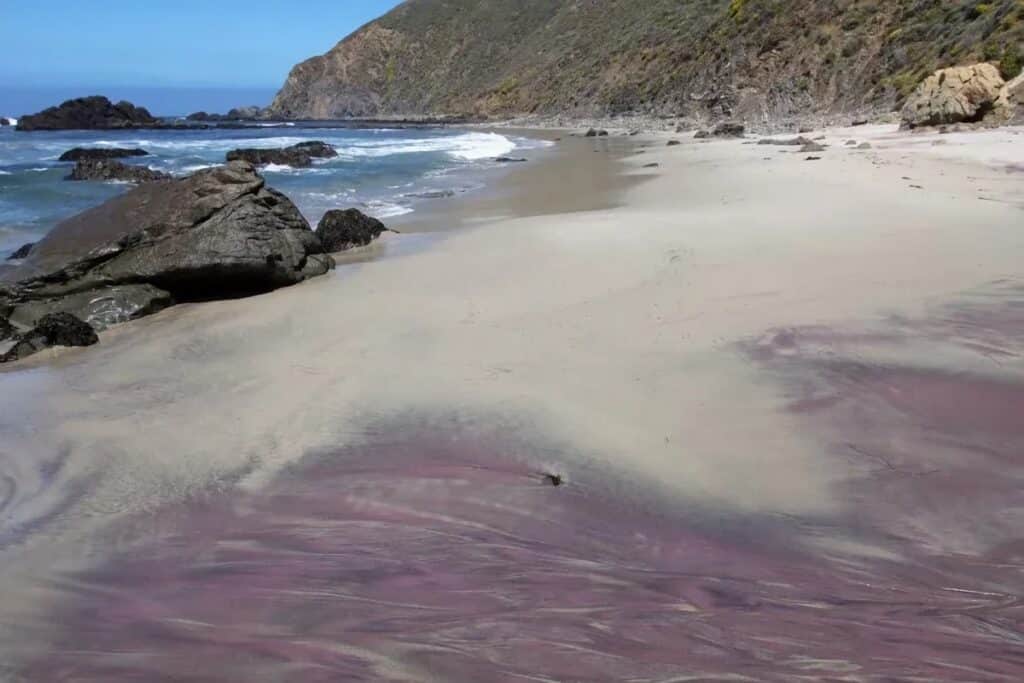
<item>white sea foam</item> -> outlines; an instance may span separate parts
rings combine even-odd
[[[0,171],[0,175],[12,175],[12,173],[7,171],[1,170]]]
[[[516,148],[516,144],[507,137],[494,133],[472,132],[453,136],[398,140],[367,141],[346,146],[338,149],[339,155],[343,158],[381,157],[404,154],[439,152],[446,153],[453,158],[466,161],[485,159],[507,154]]]
[[[364,206],[369,214],[377,218],[388,218],[407,214],[413,212],[413,208],[389,202],[372,200],[364,203]]]
[[[264,172],[275,173],[287,172],[296,170],[292,166],[280,164],[275,164],[271,163],[264,166],[260,169]]]

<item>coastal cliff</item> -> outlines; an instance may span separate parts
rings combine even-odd
[[[890,111],[901,106],[914,87],[937,68],[980,61],[1003,61],[1011,71],[1017,65],[1024,32],[1024,1],[1002,0],[982,4],[960,0],[593,0],[408,0],[381,18],[357,30],[326,53],[296,65],[269,110],[274,117],[300,119],[363,117],[467,115],[481,117],[523,114],[612,115],[622,113],[721,118],[731,116],[768,121],[830,114]]]

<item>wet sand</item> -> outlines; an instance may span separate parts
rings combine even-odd
[[[532,196],[562,174],[526,168],[509,171],[511,194],[482,198],[500,218],[417,246],[415,230],[387,237],[382,258],[351,263],[328,277],[257,298],[181,307],[104,334],[100,347],[45,355],[0,376],[3,595],[0,647],[11,680],[333,681],[624,680],[1018,680],[1024,670],[1021,596],[1024,427],[1024,284],[1022,278],[1024,179],[1011,162],[1024,148],[1015,129],[933,141],[875,128],[827,132],[831,148],[814,163],[789,150],[728,141],[664,147],[666,137],[645,139],[646,153],[616,161],[590,141],[574,140],[559,153],[603,183],[590,210],[559,213]],[[868,152],[840,146],[853,136],[873,141]],[[563,476],[564,486],[552,487],[543,474]]]

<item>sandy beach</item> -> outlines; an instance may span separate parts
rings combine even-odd
[[[559,130],[557,147],[509,170],[497,189],[431,206],[393,223],[403,231],[343,260],[331,275],[258,297],[180,306],[103,332],[98,347],[46,352],[0,372],[2,606],[0,612],[0,676],[12,680],[225,680],[564,681],[805,680],[1015,680],[1023,666],[1024,522],[1024,128],[943,135],[899,133],[893,125],[816,131],[828,149],[813,156],[749,139],[702,142],[685,133],[586,139]],[[186,655],[194,670],[170,669]]]

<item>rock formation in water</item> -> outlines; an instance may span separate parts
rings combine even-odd
[[[115,104],[102,95],[68,100],[57,106],[46,109],[38,113],[21,117],[18,121],[17,130],[22,131],[50,130],[103,129],[125,129],[155,127],[160,125],[160,121],[152,116],[145,108],[136,106],[126,101],[122,101]]]
[[[1024,38],[1024,8],[1018,0],[996,0],[986,3],[963,0],[892,0],[887,2],[852,0],[588,0],[408,0],[377,20],[362,27],[326,53],[296,65],[269,109],[279,118],[328,118],[463,114],[483,117],[522,114],[611,115],[628,112],[754,122],[835,117],[863,120],[867,114],[897,110],[916,86],[937,67],[1004,59],[1009,69]]]
[[[248,163],[236,162],[179,179],[142,185],[99,206],[61,222],[37,245],[20,265],[0,269],[0,312],[22,327],[30,327],[46,313],[70,312],[97,329],[152,313],[177,301],[215,299],[268,291],[326,273],[335,265],[302,215],[288,198],[265,185],[264,179]]]
[[[273,164],[290,166],[296,168],[310,167],[314,158],[331,158],[339,156],[332,146],[320,141],[307,141],[287,147],[266,149],[260,148],[238,149],[227,152],[226,161],[243,161],[259,166]]]
[[[119,181],[137,184],[171,179],[170,175],[160,171],[156,171],[144,166],[126,164],[112,159],[85,159],[77,162],[71,173],[67,176],[67,180],[78,181]]]
[[[85,160],[96,160],[115,159],[150,155],[147,151],[137,148],[86,148],[76,147],[65,152],[60,156],[58,160],[64,162],[75,162]]]

